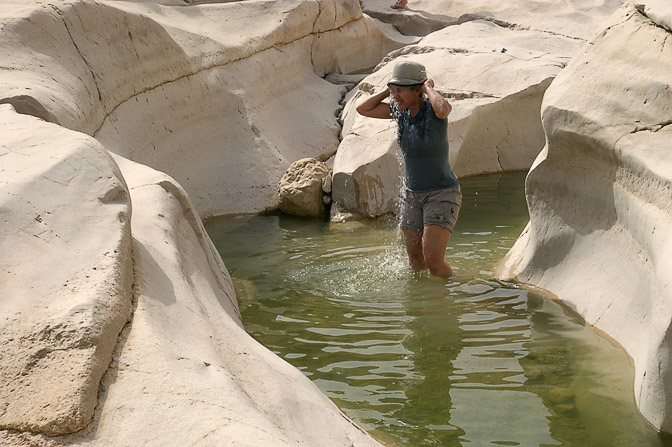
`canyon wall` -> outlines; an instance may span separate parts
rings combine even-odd
[[[227,2],[166,0],[161,2],[6,0],[0,14],[0,263],[0,445],[223,445],[300,445],[373,446],[380,445],[343,415],[306,377],[247,336],[242,327],[230,278],[199,220],[213,214],[262,211],[277,206],[274,189],[284,170],[296,159],[331,154],[339,148],[334,167],[334,196],[344,207],[369,216],[393,212],[400,170],[392,123],[357,118],[353,104],[385,85],[395,61],[409,58],[426,64],[439,89],[456,106],[450,118],[451,161],[459,175],[532,167],[526,186],[532,222],[499,269],[502,277],[545,287],[624,346],[636,362],[636,399],[645,417],[656,427],[672,432],[668,392],[672,369],[669,361],[670,169],[666,154],[670,139],[670,12],[663,0],[625,5],[592,37],[596,25],[618,7],[619,1],[592,2],[576,8],[549,3],[538,12],[515,0],[490,9],[487,3],[417,0],[416,11],[400,11],[397,31],[442,29],[421,39],[406,39],[363,13],[355,0],[291,0]],[[339,114],[345,87],[325,81],[326,74],[366,71],[380,62],[376,70],[347,98],[339,147]],[[389,1],[363,0],[364,10],[389,9]]]
[[[230,213],[257,212],[277,206],[273,189],[290,163],[300,158],[334,153],[338,145],[340,128],[337,118],[344,87],[323,80],[327,72],[346,73],[375,65],[388,52],[402,45],[381,32],[372,19],[363,16],[357,1],[291,0],[216,3],[181,7],[145,2],[102,1],[30,2],[15,0],[0,14],[5,25],[0,36],[0,46],[6,55],[0,75],[0,103],[10,103],[18,110],[95,137],[108,150],[168,173],[185,187],[201,216]]]
[[[294,159],[334,151],[338,142],[337,113],[344,87],[322,80],[329,72],[350,72],[371,66],[399,43],[386,37],[371,19],[362,15],[358,1],[270,1],[188,4],[181,2],[66,1],[62,2],[8,0],[0,11],[0,219],[0,344],[0,445],[226,445],[380,445],[340,412],[304,375],[253,340],[243,329],[230,278],[201,223],[201,216],[219,212],[255,212],[276,206],[273,190],[283,171]]]
[[[670,356],[672,317],[672,217],[672,163],[669,156],[672,138],[672,37],[669,4],[654,1],[638,4],[628,2],[605,23],[554,81],[544,97],[542,117],[547,143],[527,176],[526,191],[531,220],[525,231],[499,267],[499,276],[538,286],[550,291],[592,325],[606,333],[622,345],[632,358],[635,366],[635,398],[641,412],[655,428],[672,433],[672,360]]]
[[[343,138],[334,163],[333,198],[336,205],[331,214],[336,221],[351,213],[372,217],[394,213],[400,187],[401,159],[396,142],[396,125],[386,120],[378,120],[357,116],[354,105],[386,87],[396,61],[411,60],[424,64],[438,91],[446,97],[453,107],[448,126],[451,165],[458,177],[511,170],[527,170],[545,144],[539,110],[545,90],[583,45],[598,23],[620,6],[620,0],[591,2],[580,5],[557,2],[530,3],[517,1],[505,2],[436,2],[419,0],[406,10],[392,14],[388,4],[379,0],[365,0],[362,7],[371,14],[389,22],[403,32],[413,21],[413,29],[421,29],[439,19],[445,27],[426,36],[416,43],[390,53],[348,98],[344,113]]]

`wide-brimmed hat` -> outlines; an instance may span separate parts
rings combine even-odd
[[[388,81],[388,85],[396,85],[409,86],[422,84],[425,79],[427,79],[426,69],[423,65],[416,62],[408,61],[397,62],[394,68],[392,78]]]

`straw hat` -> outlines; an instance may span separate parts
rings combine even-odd
[[[425,79],[427,79],[426,68],[421,64],[410,61],[403,61],[397,63],[394,68],[392,78],[388,81],[388,85],[394,85],[409,86],[422,84]]]

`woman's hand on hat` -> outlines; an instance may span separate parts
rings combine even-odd
[[[422,86],[422,91],[427,94],[427,90],[426,90],[428,87],[433,89],[434,87],[434,81],[431,79],[425,79]]]

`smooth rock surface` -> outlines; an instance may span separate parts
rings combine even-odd
[[[332,199],[335,205],[332,209],[332,221],[337,222],[348,220],[347,215],[354,212],[358,216],[376,217],[395,212],[400,187],[401,165],[402,161],[395,140],[390,140],[390,135],[395,135],[394,123],[390,120],[372,120],[362,125],[365,131],[355,128],[345,136],[339,147],[334,163],[332,190]],[[352,108],[349,113],[356,113]]]
[[[358,1],[263,1],[187,6],[182,2],[130,2],[77,0],[62,2],[7,0],[0,11],[0,199],[2,264],[0,310],[0,445],[56,446],[61,445],[295,445],[374,446],[380,445],[347,418],[305,376],[250,338],[242,328],[229,276],[202,227],[199,215],[223,210],[252,212],[277,205],[273,190],[286,165],[308,153],[334,152],[338,139],[337,112],[344,88],[320,79],[330,71],[356,70],[375,64],[385,52],[400,46],[379,30],[372,19],[362,16]],[[130,154],[184,177],[200,208],[196,211],[185,189],[163,173],[118,157],[124,176],[108,151]],[[137,207],[131,220],[131,200]]]
[[[102,380],[99,407],[91,424],[76,434],[54,438],[26,433],[0,431],[0,445],[180,446],[194,444],[205,446],[235,445],[244,446],[287,446],[314,445],[375,447],[380,445],[354,424],[299,371],[253,340],[243,329],[230,277],[185,191],[170,177],[145,166],[114,156],[128,183],[131,199],[136,209],[132,220],[134,285],[133,320],[120,335],[111,366]]]
[[[197,441],[199,445],[217,446],[234,443],[241,446],[295,446],[299,445],[378,446],[367,434],[353,424],[300,372],[252,339],[242,327],[231,280],[186,193],[173,179],[154,170],[117,157],[118,162],[128,182],[132,200],[136,208],[132,224],[137,301],[132,325],[125,332],[115,356],[113,367],[105,378],[105,404],[96,422],[82,438],[94,445],[188,445]]]
[[[90,422],[96,405],[99,383],[111,360],[117,337],[131,314],[131,267],[130,200],[121,174],[108,153],[92,138],[30,116],[17,114],[11,105],[0,105],[1,146],[0,152],[0,313],[0,428],[60,435],[78,431]]]
[[[2,64],[7,70],[0,71],[0,102],[12,103],[17,109],[96,137],[108,150],[171,174],[186,188],[202,216],[225,213],[256,212],[276,207],[274,188],[287,166],[298,159],[336,151],[340,127],[336,115],[344,89],[321,79],[329,72],[346,73],[375,65],[388,52],[404,44],[391,39],[377,27],[373,19],[363,16],[357,0],[287,0],[223,3],[173,7],[147,2],[98,1],[76,0],[65,2],[10,0],[3,4],[0,49],[7,57]]]
[[[362,0],[362,10],[373,17],[385,17],[385,22],[390,22],[402,30],[410,22],[415,22],[419,28],[423,22],[429,25],[434,21],[441,21],[447,26],[468,21],[484,19],[503,26],[563,36],[586,41],[592,34],[595,25],[602,18],[608,17],[623,2],[619,0],[588,0],[580,2],[570,2],[563,0],[548,0],[531,2],[526,0],[506,0],[495,2],[487,0],[409,0],[406,8],[399,10],[391,10],[390,5],[395,2],[387,0]],[[655,0],[662,4],[665,0]]]
[[[346,88],[321,79],[330,72],[351,73],[373,66],[389,51],[416,40],[362,15],[356,0],[199,1],[4,0],[0,12],[0,246],[0,445],[271,445],[379,446],[348,419],[299,372],[256,343],[243,331],[228,274],[199,222],[199,214],[253,212],[276,206],[274,187],[287,166],[296,159],[333,152],[338,143],[338,103]],[[527,183],[533,221],[502,267],[502,276],[540,285],[559,295],[591,322],[621,342],[635,360],[637,401],[643,413],[655,426],[671,432],[669,336],[670,200],[670,21],[666,0],[654,0],[628,6],[611,19],[549,90],[543,118],[549,140]],[[396,16],[417,15],[460,23],[430,35],[422,43],[391,54],[361,87],[359,96],[383,86],[396,58],[420,58],[455,106],[451,126],[452,160],[459,175],[529,166],[544,141],[538,111],[544,89],[592,33],[595,23],[621,2],[493,2],[412,0],[412,7]],[[387,212],[397,193],[399,167],[392,122],[365,123],[354,116],[352,100],[346,107],[340,170],[363,185],[347,192],[348,176],[333,183],[363,204],[371,215]],[[119,170],[108,150],[170,173],[176,179],[118,156]],[[388,9],[390,1],[364,0],[365,9],[374,3]],[[350,162],[371,153],[373,161]]]
[[[605,332],[623,346],[632,358],[635,366],[635,399],[642,413],[657,429],[672,433],[672,367],[670,331],[672,324],[672,215],[672,164],[670,157],[672,133],[672,37],[669,30],[638,11],[632,3],[627,3],[610,18],[553,83],[546,93],[541,114],[548,143],[535,162],[527,178],[526,192],[532,220],[497,271],[500,277],[536,285],[550,291],[590,323]]]

